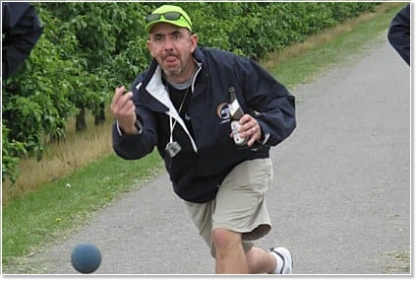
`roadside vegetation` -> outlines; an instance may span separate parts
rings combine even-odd
[[[2,80],[2,176],[3,188],[6,192],[1,199],[6,203],[10,197],[8,188],[22,172],[17,168],[21,160],[28,157],[34,157],[39,161],[46,156],[51,145],[66,142],[68,138],[68,131],[73,126],[78,134],[89,129],[86,120],[87,113],[94,115],[94,125],[99,126],[109,121],[106,110],[115,88],[122,84],[128,87],[134,77],[147,67],[151,57],[147,49],[146,41],[148,37],[143,27],[145,23],[145,16],[162,4],[157,2],[92,2],[75,1],[71,2],[34,2],[44,28],[43,34],[30,55],[12,76]],[[334,27],[348,19],[353,19],[363,14],[376,11],[382,2],[288,2],[284,3],[266,2],[200,2],[184,2],[180,4],[193,18],[194,32],[198,33],[202,45],[219,48],[249,57],[255,60],[263,60],[270,52],[281,50],[294,43],[306,41],[307,36],[319,33],[327,28]],[[37,189],[34,183],[25,189]],[[73,118],[75,123],[68,123]]]

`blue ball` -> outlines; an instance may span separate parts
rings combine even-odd
[[[84,243],[82,244],[78,244],[73,250],[71,256],[71,262],[73,266],[77,271],[81,273],[86,274],[92,273],[97,270],[101,263],[101,259],[102,259],[100,250],[93,244]]]

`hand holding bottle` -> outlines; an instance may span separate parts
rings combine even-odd
[[[250,115],[244,113],[236,97],[235,91],[236,90],[232,87],[228,89],[230,96],[230,102],[229,106],[230,114],[231,136],[236,144],[242,146],[246,144],[250,147],[254,144],[254,142],[260,139],[262,135],[261,129],[259,125],[257,120]]]
[[[237,145],[243,145],[247,144],[250,148],[254,143],[254,142],[260,139],[262,135],[261,128],[257,120],[248,114],[244,114],[241,119],[237,120],[231,120],[231,130],[232,128],[231,136],[234,140]]]

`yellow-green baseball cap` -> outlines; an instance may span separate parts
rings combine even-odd
[[[150,14],[146,16],[146,23],[145,29],[147,33],[151,30],[152,26],[158,23],[168,23],[180,27],[189,29],[191,32],[192,28],[192,24],[189,15],[181,8],[177,6],[169,5],[163,5],[155,10]]]

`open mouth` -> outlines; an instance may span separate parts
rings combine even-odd
[[[177,60],[177,57],[173,56],[168,56],[165,60],[168,64],[172,64],[176,62],[177,62],[178,58]]]

